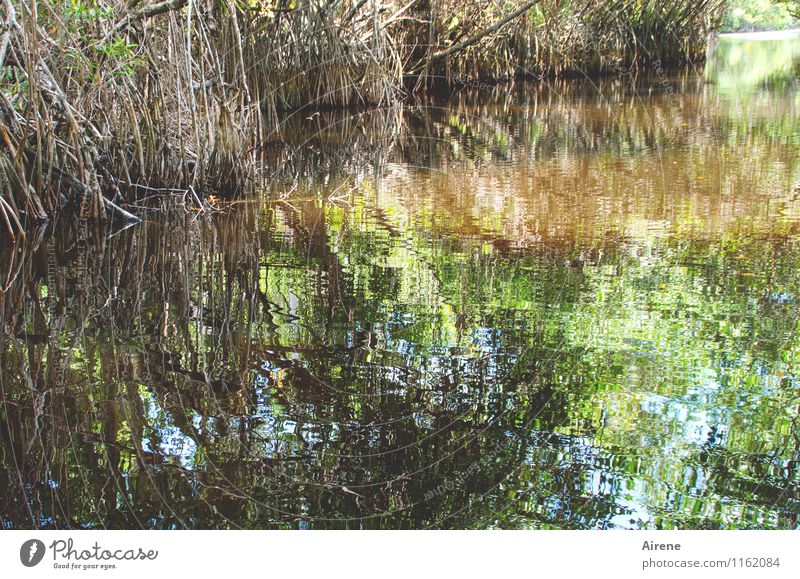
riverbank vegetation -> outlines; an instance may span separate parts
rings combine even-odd
[[[33,223],[44,221],[66,206],[76,207],[81,218],[137,220],[122,208],[125,202],[167,192],[202,207],[205,194],[231,194],[252,184],[260,156],[269,154],[270,145],[282,142],[280,114],[300,108],[381,106],[437,84],[452,84],[477,79],[494,82],[535,75],[562,75],[577,71],[614,72],[657,61],[662,65],[702,60],[708,35],[720,23],[724,0],[603,0],[504,0],[493,2],[347,0],[328,2],[317,0],[162,0],[3,0],[0,50],[0,231],[17,238]]]

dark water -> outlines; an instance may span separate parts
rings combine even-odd
[[[4,528],[797,528],[800,511],[800,328],[800,150],[798,36],[770,41],[723,38],[706,70],[532,84],[514,90],[466,89],[430,104],[361,113],[295,114],[272,144],[262,200],[219,204],[216,212],[137,210],[147,221],[114,235],[65,220],[30,234],[27,242],[0,250],[2,333],[0,345],[0,515]]]

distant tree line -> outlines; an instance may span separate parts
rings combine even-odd
[[[800,2],[796,0],[728,0],[728,7],[723,17],[722,32],[735,32],[781,30],[800,27]]]

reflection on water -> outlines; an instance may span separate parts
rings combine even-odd
[[[0,415],[0,513],[4,527],[217,528],[797,528],[800,509],[800,332],[796,326],[800,288],[800,153],[793,68],[780,66],[753,82],[741,70],[765,48],[727,39],[706,73],[546,84],[497,93],[462,91],[434,105],[368,113],[301,115],[288,119],[272,146],[274,194],[253,202],[231,204],[212,214],[152,212],[144,224],[113,235],[61,221],[2,252]],[[791,37],[765,49],[795,56]]]
[[[766,88],[783,89],[788,85],[795,85],[797,81],[800,53],[800,34],[792,32],[772,32],[749,34],[738,34],[722,35],[714,49],[714,57],[706,68],[705,75],[708,81],[714,83],[717,92],[726,96],[734,96],[738,94],[749,94]]]

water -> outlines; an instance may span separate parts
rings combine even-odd
[[[531,84],[510,90],[474,89],[402,109],[292,116],[272,143],[263,198],[239,203],[218,202],[214,213],[138,210],[145,223],[113,234],[64,221],[30,233],[27,243],[1,248],[0,515],[4,528],[797,528],[800,509],[800,330],[800,209],[799,36],[774,39],[721,38],[706,69]]]

